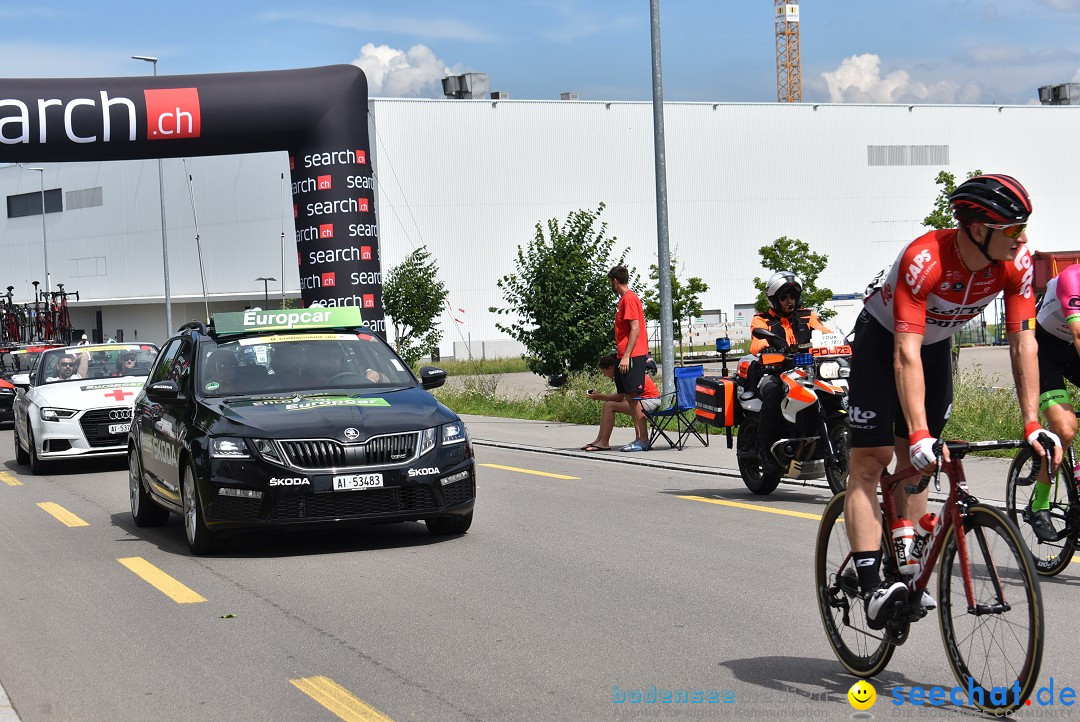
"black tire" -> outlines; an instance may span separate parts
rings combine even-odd
[[[836,656],[850,673],[861,678],[871,677],[883,671],[895,651],[895,645],[882,637],[883,633],[869,628],[854,566],[850,558],[850,548],[846,528],[837,521],[844,511],[846,490],[835,495],[827,504],[818,531],[815,555],[815,594],[826,636]],[[888,556],[889,551],[883,548],[883,553]]]
[[[182,486],[182,494],[184,513],[184,523],[185,531],[191,554],[200,555],[211,553],[218,548],[218,541],[206,525],[199,492],[190,464],[186,464],[183,469]]]
[[[779,484],[781,479],[781,473],[765,473],[757,459],[757,423],[751,421],[741,425],[739,430],[737,446],[737,459],[741,477],[748,489],[755,494],[762,495],[767,495],[773,492]]]
[[[153,502],[151,496],[146,489],[142,478],[141,461],[137,450],[133,449],[128,453],[129,475],[129,492],[131,513],[135,524],[140,527],[152,527],[164,525],[168,521],[169,511]]]
[[[1035,483],[1024,484],[1021,479],[1030,475],[1033,453],[1029,448],[1019,450],[1011,465],[1008,474],[1006,496],[1006,507],[1010,520],[1015,524],[1026,547],[1030,551],[1036,572],[1043,576],[1055,576],[1067,567],[1072,559],[1077,545],[1077,533],[1056,542],[1040,542],[1029,522],[1030,514],[1029,508],[1031,499],[1035,491]],[[1060,532],[1066,525],[1070,508],[1080,509],[1080,502],[1072,470],[1068,464],[1062,464],[1052,485],[1049,511],[1055,527]]]
[[[45,475],[49,468],[47,463],[38,456],[36,448],[36,443],[33,434],[32,428],[28,422],[27,426],[29,453],[29,464],[32,475]]]
[[[966,688],[969,681],[985,690],[981,705],[975,698],[975,706],[996,716],[1014,711],[1028,699],[1036,686],[1042,658],[1044,627],[1042,602],[1037,577],[1031,557],[1016,528],[1001,510],[982,504],[970,506],[964,527],[975,605],[992,605],[1004,598],[1009,610],[978,615],[970,613],[957,545],[957,528],[949,529],[945,541],[938,581],[940,625],[948,659],[958,683]],[[990,693],[995,686],[1011,689],[1002,703],[994,702]],[[1020,689],[1018,700],[1010,687],[1018,681]]]
[[[13,437],[15,449],[15,462],[21,465],[26,465],[30,462],[30,457],[28,452],[22,448],[18,432],[18,424],[16,419],[13,425]]]
[[[850,429],[848,419],[845,417],[833,422],[829,430],[830,442],[834,452],[831,457],[825,459],[825,469],[827,481],[832,492],[838,494],[846,489],[849,473],[850,443]]]
[[[448,535],[463,534],[467,532],[471,526],[473,516],[473,512],[471,511],[466,514],[460,516],[425,519],[425,524],[429,532],[434,535]]]

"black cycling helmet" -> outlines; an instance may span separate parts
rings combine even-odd
[[[1032,205],[1028,193],[1017,180],[1008,175],[978,175],[969,179],[956,188],[949,198],[956,219],[962,223],[1020,224],[1026,221],[1032,212]]]
[[[770,277],[766,285],[766,295],[773,310],[778,314],[782,314],[782,307],[779,302],[781,295],[792,290],[795,294],[795,310],[801,307],[801,296],[803,289],[802,281],[791,271],[778,271]]]
[[[990,228],[982,244],[977,243],[967,226],[971,223],[978,223],[1012,227],[1011,232],[1005,231],[1010,238],[1016,238],[1021,235],[1032,210],[1032,204],[1026,189],[1015,179],[1010,176],[996,174],[976,176],[969,179],[956,188],[949,198],[956,220],[962,224],[972,241],[988,261],[995,263],[988,251],[993,231],[998,229]]]

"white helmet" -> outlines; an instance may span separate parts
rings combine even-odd
[[[802,281],[791,271],[778,271],[770,277],[766,285],[766,295],[774,311],[778,314],[782,312],[779,301],[781,293],[785,291],[795,291],[795,309],[801,308],[801,296],[803,288]]]

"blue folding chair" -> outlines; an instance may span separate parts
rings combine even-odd
[[[649,448],[662,436],[672,447],[681,451],[689,437],[696,437],[704,446],[708,446],[708,434],[703,435],[696,429],[695,396],[696,380],[704,375],[704,367],[700,365],[674,368],[675,392],[662,395],[659,407],[654,411],[643,411],[650,427]],[[676,436],[674,442],[668,432]]]

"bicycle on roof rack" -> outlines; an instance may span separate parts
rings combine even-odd
[[[933,480],[939,491],[942,467],[950,483],[948,496],[922,552],[921,565],[912,575],[904,575],[889,531],[898,519],[893,491],[904,481],[920,474],[913,467],[882,477],[882,573],[886,582],[902,581],[908,585],[908,601],[894,603],[884,629],[875,632],[869,628],[846,530],[842,524],[846,490],[835,495],[826,506],[818,532],[815,560],[815,592],[828,642],[843,665],[855,676],[865,678],[882,673],[895,651],[908,637],[911,624],[928,614],[920,601],[940,557],[937,612],[949,663],[961,687],[983,690],[981,694],[972,694],[970,702],[984,711],[1000,714],[1010,712],[1024,704],[1034,689],[1041,664],[1043,645],[1043,607],[1034,564],[1017,528],[1005,513],[976,499],[969,493],[961,460],[968,452],[1027,447],[1025,441],[948,442],[950,461],[940,461]],[[931,480],[926,476],[915,486],[903,486],[908,495],[922,492]],[[1039,458],[1034,457],[1031,479],[1037,478]]]

